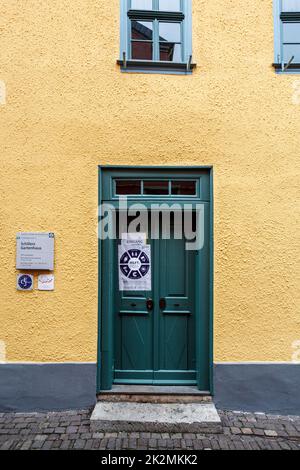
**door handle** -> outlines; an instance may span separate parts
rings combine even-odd
[[[165,310],[166,306],[166,302],[165,298],[161,298],[159,302],[159,306],[161,310]]]
[[[153,309],[154,304],[152,299],[150,298],[146,300],[146,306],[148,311],[154,310]]]

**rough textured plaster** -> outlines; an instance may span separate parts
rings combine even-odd
[[[273,69],[273,21],[271,0],[216,0],[212,2],[197,0],[193,2],[193,49],[198,68],[192,76],[176,76],[121,73],[115,63],[119,53],[119,2],[103,0],[23,0],[3,0],[1,4],[0,26],[1,60],[0,79],[6,83],[6,105],[0,108],[1,147],[0,218],[1,234],[0,257],[0,339],[6,343],[7,359],[13,361],[92,361],[96,359],[97,315],[97,241],[96,236],[97,164],[123,164],[214,165],[215,189],[215,361],[291,361],[292,342],[300,337],[299,280],[299,151],[300,105],[293,104],[294,83],[300,76],[276,76]],[[15,233],[21,231],[50,230],[56,233],[55,292],[20,293],[15,290]]]

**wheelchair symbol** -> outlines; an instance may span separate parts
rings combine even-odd
[[[31,276],[27,275],[21,275],[18,280],[18,286],[23,290],[27,290],[31,289],[33,283],[32,280]]]

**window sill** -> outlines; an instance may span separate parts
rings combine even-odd
[[[117,64],[121,66],[120,67],[122,72],[128,72],[151,73],[157,73],[180,74],[192,74],[192,72],[196,67],[196,63],[191,63],[189,69],[187,63],[161,62],[148,61],[136,60],[130,60],[126,61],[126,66],[124,66],[123,60],[117,60]]]
[[[288,68],[286,70],[282,70],[282,64],[280,63],[273,63],[272,65],[277,73],[287,74],[288,73],[295,73],[299,74],[300,72],[300,63],[294,63],[290,64]]]

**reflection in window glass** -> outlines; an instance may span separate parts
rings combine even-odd
[[[288,63],[293,56],[294,56],[293,62],[296,63],[300,63],[300,44],[295,44],[293,45],[283,45],[283,59],[284,63]]]
[[[169,42],[180,43],[181,41],[181,23],[170,23],[160,22],[159,25],[159,31],[160,41],[165,41]]]
[[[142,21],[132,21],[131,24],[131,38],[137,40],[152,40],[153,36],[153,24],[152,22]]]
[[[137,180],[117,180],[116,183],[116,194],[119,195],[134,195],[141,194],[141,181]]]
[[[180,0],[159,0],[159,9],[163,11],[181,11],[181,9]]]
[[[131,0],[131,9],[138,10],[152,10],[152,0]]]
[[[153,37],[153,22],[149,21],[131,21],[131,36],[132,40],[131,47],[131,58],[135,60],[153,60],[153,45],[152,41]]]
[[[282,0],[282,11],[287,12],[300,12],[300,0]]]
[[[171,186],[171,194],[174,195],[196,195],[196,182],[194,181],[172,181]]]
[[[132,41],[131,54],[131,58],[134,60],[152,60],[153,58],[153,47],[152,42]]]
[[[182,59],[181,49],[181,45],[179,44],[170,43],[162,42],[164,43],[160,43],[160,61],[167,61],[179,63]]]
[[[181,23],[174,23],[160,22],[159,25],[160,52],[160,60],[162,61],[181,62],[182,58],[181,41]]]
[[[168,181],[144,181],[144,194],[151,195],[168,195],[169,193],[169,186]]]
[[[283,62],[288,63],[294,55],[293,62],[298,63],[300,62],[300,23],[283,23]]]
[[[283,23],[283,42],[286,43],[290,43],[294,44],[296,43],[300,43],[300,23]]]

